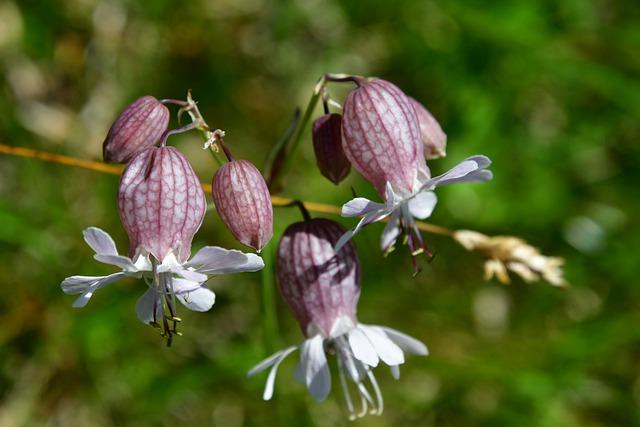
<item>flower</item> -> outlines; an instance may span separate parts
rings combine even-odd
[[[501,283],[508,284],[510,280],[507,273],[507,269],[515,273],[527,282],[537,281],[543,279],[556,287],[564,287],[568,285],[563,276],[562,267],[564,260],[558,257],[548,257],[541,254],[538,249],[530,245],[522,239],[510,236],[496,236],[490,237],[478,232],[467,230],[461,230],[453,232],[453,238],[469,251],[477,251],[485,255],[486,259],[485,266],[485,279],[489,280],[495,276]]]
[[[380,195],[384,197],[387,182],[390,182],[397,191],[409,192],[413,189],[417,172],[429,173],[424,158],[424,152],[418,120],[415,111],[408,98],[400,89],[391,83],[380,79],[374,79],[366,83],[362,83],[359,87],[348,94],[344,102],[342,126],[342,142],[345,155],[360,174],[373,184]]]
[[[134,259],[118,254],[114,241],[107,233],[97,227],[88,227],[83,233],[85,242],[95,251],[94,260],[121,268],[122,271],[105,276],[70,276],[61,283],[62,290],[68,294],[80,294],[73,304],[74,307],[84,307],[96,291],[124,277],[142,278],[149,288],[136,302],[136,313],[141,322],[157,326],[162,325],[163,334],[167,336],[169,345],[172,334],[177,334],[175,322],[180,320],[176,315],[175,299],[179,301],[187,308],[194,311],[208,311],[215,303],[215,294],[205,286],[205,282],[212,276],[230,273],[258,271],[264,267],[263,259],[254,254],[245,254],[236,250],[229,250],[213,246],[202,247],[188,262],[180,262],[173,252],[169,252],[160,264],[148,253],[138,253]]]
[[[152,96],[143,96],[125,108],[118,117],[111,127],[103,144],[103,157],[106,162],[126,163],[137,153],[156,144],[167,128],[169,121],[169,111],[166,106]]]
[[[434,159],[446,156],[446,149],[447,137],[440,125],[430,112],[420,103],[411,97],[407,97],[414,108],[418,121],[420,130],[422,143],[424,144],[425,157],[428,159]]]
[[[345,154],[342,146],[341,135],[342,115],[334,113],[322,115],[314,121],[312,128],[312,139],[316,161],[322,175],[337,185],[348,176],[351,166]]]
[[[383,251],[387,253],[392,250],[398,238],[402,234],[407,235],[407,241],[413,257],[415,270],[415,256],[427,250],[421,235],[413,218],[426,219],[431,215],[437,202],[437,197],[433,190],[438,187],[455,183],[470,182],[483,182],[492,179],[492,173],[486,169],[492,162],[486,157],[480,155],[470,157],[457,165],[447,172],[431,179],[429,172],[417,174],[413,191],[404,191],[394,187],[393,183],[387,182],[384,203],[377,203],[362,197],[355,198],[343,205],[342,210],[342,216],[347,217],[363,216],[358,224],[342,236],[337,243],[336,250],[340,250],[362,227],[389,217],[389,220],[382,234],[380,244]]]
[[[243,244],[259,251],[270,241],[273,235],[273,209],[270,194],[265,181],[259,171],[251,162],[244,160],[232,160],[225,164],[217,170],[212,183],[212,193],[216,208],[221,218],[237,240]]]
[[[202,224],[206,209],[206,201],[200,181],[186,158],[176,148],[163,146],[150,148],[140,152],[132,158],[122,174],[118,192],[118,205],[120,217],[131,242],[129,255],[133,260],[141,253],[149,253],[161,264],[165,256],[171,252],[182,263],[189,257],[193,237]]]
[[[354,247],[350,242],[338,254],[333,247],[344,231],[337,223],[324,219],[312,219],[293,224],[286,230],[279,244],[276,267],[279,288],[283,297],[293,312],[306,338],[300,346],[292,346],[278,352],[261,362],[248,372],[251,376],[270,368],[263,396],[264,401],[272,398],[277,370],[282,361],[295,350],[300,349],[300,358],[295,374],[296,379],[306,385],[313,398],[318,401],[325,400],[330,390],[332,382],[326,354],[336,355],[341,386],[350,418],[360,417],[367,413],[382,414],[383,400],[379,385],[372,371],[381,361],[389,366],[394,377],[399,378],[399,365],[404,364],[404,351],[420,355],[428,354],[426,346],[418,340],[388,327],[358,323],[356,310],[360,292],[360,264]],[[356,412],[351,396],[350,388],[355,388],[361,403],[361,410]]]
[[[356,169],[373,184],[383,199],[383,204],[358,197],[343,205],[342,216],[348,217],[363,216],[357,226],[343,235],[335,246],[337,251],[365,225],[390,217],[381,239],[381,248],[386,253],[391,251],[400,235],[404,234],[412,255],[414,273],[418,271],[415,258],[421,252],[429,253],[413,218],[424,219],[430,216],[438,200],[433,190],[438,186],[461,182],[480,182],[492,179],[492,173],[486,169],[491,163],[487,157],[479,155],[470,157],[442,175],[432,178],[424,157],[424,146],[420,129],[419,115],[410,98],[392,83],[383,80],[373,79],[349,93],[345,101],[344,108],[342,141],[345,153]]]

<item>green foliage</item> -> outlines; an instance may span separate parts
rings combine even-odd
[[[326,1],[196,0],[143,2],[99,0],[0,3],[0,142],[98,160],[106,130],[122,107],[145,93],[162,98],[183,98],[190,87],[210,125],[227,130],[226,140],[236,156],[260,164],[287,126],[295,107],[305,107],[317,78],[326,71],[374,75],[393,81],[432,110],[449,136],[448,157],[429,164],[437,174],[471,154],[484,153],[493,159],[494,181],[484,185],[443,188],[432,222],[448,227],[522,236],[545,253],[567,258],[566,276],[573,286],[565,291],[516,279],[508,287],[482,280],[482,259],[441,236],[424,236],[439,256],[413,281],[405,248],[383,259],[376,245],[382,225],[371,226],[355,239],[365,271],[359,316],[364,323],[388,324],[422,339],[432,351],[428,358],[409,357],[398,382],[381,368],[378,377],[387,403],[383,417],[369,417],[357,424],[381,426],[628,426],[640,424],[640,295],[638,263],[640,92],[640,18],[637,3],[631,0],[542,2]],[[59,291],[60,280],[72,274],[104,274],[112,270],[94,260],[81,238],[81,229],[94,224],[110,232],[121,250],[128,244],[116,212],[117,177],[0,154],[0,384],[0,426],[19,426],[328,425],[348,425],[337,386],[326,403],[316,404],[293,378],[293,359],[282,365],[273,402],[261,402],[264,376],[247,380],[244,372],[266,355],[263,327],[279,328],[278,344],[296,344],[303,338],[277,293],[278,319],[262,322],[261,274],[229,276],[210,281],[218,299],[212,311],[202,314],[182,311],[184,335],[168,350],[154,330],[136,321],[134,305],[144,286],[130,279],[104,289],[82,311],[71,308],[72,298]],[[360,195],[375,195],[356,173],[336,189],[315,168],[310,133],[303,139],[282,195],[338,205],[350,198],[352,185]],[[203,181],[210,181],[215,167],[194,133],[172,139],[193,163]],[[238,247],[215,213],[209,213],[195,243]],[[276,209],[276,234],[300,217],[294,209]]]

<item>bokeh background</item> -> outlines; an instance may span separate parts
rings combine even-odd
[[[563,291],[543,283],[527,284],[516,278],[509,287],[482,278],[482,259],[444,237],[425,235],[437,256],[414,281],[406,248],[384,259],[375,247],[382,225],[371,226],[355,239],[365,269],[359,315],[362,322],[389,325],[422,339],[432,351],[428,358],[409,357],[398,382],[384,368],[377,371],[386,402],[385,414],[353,423],[370,426],[640,426],[640,295],[638,257],[640,93],[640,9],[634,0],[500,1],[324,1],[208,0],[139,2],[123,0],[0,1],[0,143],[28,147],[89,159],[100,159],[102,141],[112,120],[125,105],[143,94],[180,99],[190,87],[209,123],[226,130],[234,155],[262,165],[270,147],[284,131],[296,106],[305,106],[316,80],[324,71],[376,75],[392,81],[429,107],[449,136],[448,158],[429,163],[438,174],[469,155],[483,153],[493,158],[495,179],[487,184],[444,187],[432,222],[452,228],[521,236],[550,255],[564,256],[570,288]],[[0,426],[323,426],[348,425],[337,387],[326,402],[317,405],[293,379],[294,357],[281,366],[273,402],[260,400],[265,375],[247,380],[244,372],[275,348],[300,342],[302,336],[283,302],[277,301],[277,336],[268,335],[261,296],[265,285],[261,273],[221,277],[209,282],[218,296],[213,311],[203,314],[181,310],[183,336],[167,349],[155,330],[136,321],[134,305],[144,286],[130,279],[101,290],[84,310],[71,309],[72,297],[63,294],[58,285],[65,276],[107,274],[113,270],[94,261],[81,236],[82,229],[95,224],[111,233],[122,251],[128,243],[116,211],[117,176],[0,154]],[[338,188],[321,178],[316,169],[307,132],[282,195],[339,205],[350,198],[352,185],[359,194],[375,196],[368,185],[354,173]],[[204,182],[211,179],[216,165],[201,148],[198,134],[185,134],[170,141],[186,153]],[[239,248],[214,212],[208,214],[194,245],[214,244]],[[276,233],[300,218],[297,210],[276,209]],[[336,85],[331,92],[340,100],[348,86]]]

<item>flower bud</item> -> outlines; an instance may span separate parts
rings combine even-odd
[[[422,141],[424,145],[424,151],[426,159],[435,159],[446,156],[446,149],[447,137],[440,125],[430,112],[420,103],[411,97],[408,97],[415,111],[418,120]]]
[[[118,202],[120,216],[130,240],[130,257],[134,258],[138,253],[150,253],[161,263],[166,255],[172,252],[180,262],[185,262],[190,254],[192,239],[202,223],[206,208],[205,196],[200,181],[186,158],[175,147],[151,147],[135,155],[124,170],[120,181]]]
[[[279,288],[283,297],[293,312],[300,325],[303,332],[309,337],[320,331],[325,337],[331,336],[336,320],[345,317],[357,325],[356,308],[360,292],[360,265],[354,246],[350,241],[337,254],[334,249],[335,244],[345,231],[340,225],[333,221],[325,219],[312,219],[293,224],[287,228],[280,241],[277,255],[276,268]]]
[[[381,196],[385,196],[385,186],[388,181],[397,191],[411,193],[414,189],[415,179],[419,171],[429,175],[424,159],[423,149],[417,117],[408,98],[398,87],[384,80],[375,79],[362,85],[348,94],[344,104],[342,131],[342,142],[346,156],[358,171],[373,184]]]
[[[342,115],[333,113],[335,114],[325,114],[314,121],[312,129],[312,135],[314,150],[316,156],[317,164],[323,176],[324,176],[335,184],[339,184],[350,172],[350,164],[344,153],[342,146],[341,133]]]
[[[137,153],[156,144],[169,125],[169,109],[152,96],[143,96],[125,108],[112,125],[103,144],[103,157],[105,162],[118,163],[126,163]]]
[[[222,220],[239,242],[254,249],[259,251],[269,242],[273,235],[273,210],[269,191],[264,179],[258,169],[251,162],[244,160],[233,160],[219,168],[214,177],[212,185],[212,193],[216,208]]]

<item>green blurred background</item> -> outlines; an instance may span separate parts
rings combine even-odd
[[[359,320],[396,327],[425,341],[432,352],[428,358],[409,357],[398,382],[383,368],[376,370],[387,403],[384,415],[354,422],[366,426],[640,426],[640,289],[638,277],[640,147],[640,9],[634,0],[500,1],[373,1],[157,0],[146,2],[109,0],[11,1],[0,1],[0,143],[29,147],[89,159],[100,159],[102,139],[120,109],[143,94],[180,99],[190,87],[210,125],[225,129],[235,155],[262,165],[269,148],[287,126],[295,107],[305,105],[317,78],[326,71],[376,75],[392,81],[426,105],[439,120],[449,137],[448,158],[429,163],[437,174],[471,154],[483,153],[493,158],[495,179],[487,184],[444,187],[432,222],[454,228],[521,236],[549,255],[565,256],[571,289],[559,290],[544,283],[526,284],[515,277],[510,287],[482,280],[482,259],[444,237],[425,235],[438,257],[413,281],[406,248],[383,260],[376,244],[382,225],[371,226],[355,239],[365,268]],[[275,343],[264,338],[260,273],[220,277],[209,282],[218,299],[212,311],[202,314],[181,309],[183,335],[168,350],[154,329],[137,322],[134,305],[144,286],[130,279],[101,290],[83,310],[71,308],[73,297],[62,294],[58,284],[65,276],[106,274],[114,270],[93,260],[80,232],[93,224],[110,232],[123,252],[128,243],[116,211],[117,177],[0,154],[0,426],[306,426],[348,425],[337,387],[326,402],[317,405],[293,379],[294,357],[281,366],[273,402],[261,401],[265,375],[247,380],[244,373],[273,348],[300,342],[303,338],[286,307],[278,300],[279,336]],[[350,185],[363,195],[374,196],[369,186],[354,173],[337,188],[318,175],[307,132],[283,195],[339,205],[351,197]],[[211,180],[215,167],[193,133],[170,140],[187,154],[203,181]],[[209,213],[194,243],[238,247],[215,213]],[[300,218],[295,209],[276,209],[276,233]]]

